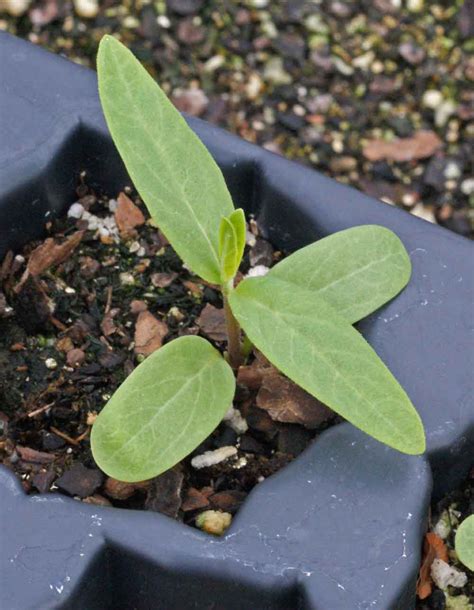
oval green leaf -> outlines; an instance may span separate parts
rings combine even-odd
[[[231,404],[235,390],[235,379],[232,371],[219,352],[201,337],[187,336],[175,340],[156,351],[137,367],[118,389],[96,419],[91,432],[91,446],[94,459],[102,470],[110,476],[122,481],[133,482],[152,478],[172,467],[197,447],[217,426]]]
[[[277,368],[307,391],[359,428],[376,439],[404,453],[419,454],[425,451],[425,437],[421,419],[405,392],[371,347],[353,326],[316,293],[287,283],[269,274],[262,278],[247,278],[228,296],[233,313],[252,342]]]
[[[474,571],[474,515],[471,515],[462,522],[458,528],[455,538],[455,547],[456,553],[460,561],[468,568],[472,571]]]
[[[158,85],[129,50],[113,37],[105,35],[100,44],[97,61],[99,92],[103,110],[110,132],[132,180],[153,218],[187,266],[207,281],[217,284],[220,280],[220,267],[218,255],[218,236],[221,217],[230,215],[234,208],[222,173],[208,151]]]
[[[245,216],[243,210],[239,208],[232,213],[229,217],[222,217],[219,234],[219,256],[221,264],[221,281],[225,283],[234,277],[240,265],[245,247],[246,229]]]
[[[288,290],[295,286],[316,291],[336,310],[353,324],[373,312],[398,294],[408,283],[411,273],[411,263],[407,252],[397,235],[384,227],[373,225],[363,225],[335,233],[297,251],[273,267],[269,274],[289,284]]]

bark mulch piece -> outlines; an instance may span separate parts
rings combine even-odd
[[[62,491],[72,496],[76,496],[83,498],[90,496],[102,485],[103,479],[103,475],[99,470],[86,468],[83,464],[77,462],[67,470],[60,478],[55,481],[55,485]]]

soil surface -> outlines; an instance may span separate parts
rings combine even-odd
[[[455,533],[459,524],[470,515],[474,514],[474,468],[462,487],[432,506],[429,524],[429,531],[424,542],[424,549],[422,565],[418,582],[418,592],[424,599],[418,599],[417,610],[472,610],[474,606],[474,573],[464,566],[458,561],[454,548]],[[433,559],[441,559],[445,564],[440,571],[435,565],[433,572]],[[454,576],[449,576],[448,572],[450,568],[455,570]],[[457,585],[443,583],[443,578],[448,578],[449,582]]]
[[[316,0],[102,0],[1,0],[0,5],[0,27],[90,67],[94,67],[98,43],[104,33],[113,33],[132,49],[170,95],[179,109],[224,127],[253,142],[311,166],[341,181],[463,235],[472,235],[474,204],[473,148],[474,130],[474,0]]]
[[[201,334],[222,350],[226,334],[220,292],[190,274],[161,233],[152,224],[140,200],[121,193],[116,200],[100,199],[80,185],[78,202],[70,207],[68,218],[50,224],[50,238],[27,245],[21,254],[8,253],[1,266],[0,319],[0,459],[20,477],[27,493],[58,491],[89,503],[158,511],[192,524],[201,512],[212,509],[233,515],[252,488],[296,457],[318,433],[337,419],[332,412],[277,372],[260,354],[250,356],[248,363],[239,369],[235,410],[201,446],[174,469],[153,480],[135,485],[118,482],[105,476],[94,463],[88,439],[92,423],[114,391],[139,362],[170,339],[187,334]],[[268,242],[258,236],[258,227],[251,221],[242,272],[262,273],[282,256]],[[216,464],[199,468],[191,464],[191,459],[209,451]]]

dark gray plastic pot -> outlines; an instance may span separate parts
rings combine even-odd
[[[469,470],[473,447],[472,360],[469,332],[473,286],[471,243],[461,238],[243,141],[201,121],[191,120],[190,124],[209,147],[224,172],[236,204],[255,214],[269,239],[279,247],[296,248],[335,231],[360,224],[377,223],[396,231],[411,254],[414,275],[406,291],[358,326],[408,392],[422,416],[427,431],[428,457],[406,457],[385,447],[345,423],[328,431],[291,465],[254,489],[224,538],[215,539],[159,514],[93,507],[56,495],[26,497],[11,472],[0,471],[1,528],[0,533],[0,607],[4,610],[42,610],[54,608],[86,610],[185,610],[189,609],[254,610],[318,610],[413,609],[416,577],[433,478],[436,498],[459,484]],[[114,195],[129,181],[108,134],[98,101],[95,74],[3,33],[0,37],[0,256],[42,232],[46,220],[63,212],[74,200],[77,172],[86,169],[89,183]]]

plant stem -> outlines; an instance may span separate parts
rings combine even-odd
[[[233,314],[228,299],[228,295],[233,289],[233,279],[226,284],[222,286],[223,297],[224,301],[224,308],[226,324],[227,338],[227,347],[229,364],[235,371],[242,364],[243,358],[240,326]]]

